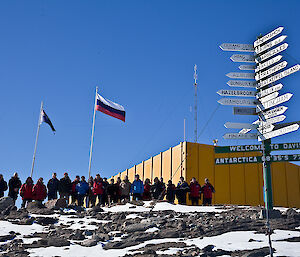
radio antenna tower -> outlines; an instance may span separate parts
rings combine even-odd
[[[195,126],[194,133],[195,135],[194,142],[197,143],[197,66],[195,63],[194,68],[194,85],[195,89],[194,102],[194,116],[195,114],[194,118]]]

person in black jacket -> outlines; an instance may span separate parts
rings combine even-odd
[[[159,199],[164,189],[162,184],[159,180],[158,177],[155,177],[154,179],[154,183],[151,187],[151,193],[153,198],[157,200],[158,199]]]
[[[168,202],[174,204],[175,196],[176,187],[175,186],[172,182],[172,180],[169,180],[167,185],[166,194],[166,198]]]
[[[4,196],[4,190],[5,192],[8,188],[7,183],[3,178],[3,176],[1,173],[0,175],[0,198]]]
[[[48,182],[47,184],[48,192],[48,200],[58,199],[57,198],[57,194],[59,187],[59,183],[60,183],[56,176],[58,175],[55,172],[54,174],[53,172],[52,177]]]
[[[176,190],[176,194],[178,201],[179,204],[186,204],[186,195],[189,190],[189,186],[187,182],[184,179],[184,177],[180,177],[180,181],[178,182]]]
[[[14,202],[16,201],[18,196],[19,190],[22,184],[18,176],[18,174],[16,171],[13,176],[9,181],[9,192],[8,196],[12,198],[14,201]]]
[[[107,185],[106,189],[106,193],[108,197],[108,204],[110,205],[112,203],[116,203],[117,201],[118,186],[115,184],[114,183],[114,179],[111,179],[110,182],[111,183]]]
[[[60,198],[64,198],[68,200],[69,200],[70,192],[71,194],[72,185],[71,181],[68,175],[68,173],[64,173],[64,177],[60,179],[59,188],[59,190]]]

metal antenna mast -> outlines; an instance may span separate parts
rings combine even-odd
[[[195,63],[194,68],[194,85],[195,89],[194,104],[194,116],[195,114],[194,118],[195,126],[194,133],[195,135],[194,142],[197,143],[197,66]]]

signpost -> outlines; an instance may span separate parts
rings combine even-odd
[[[233,114],[236,115],[257,115],[256,110],[256,108],[242,107],[233,107]]]
[[[230,78],[241,79],[254,79],[254,74],[252,73],[247,73],[235,72],[231,72],[225,75]]]
[[[254,48],[255,48],[260,45],[264,43],[274,37],[281,33],[284,28],[285,27],[278,27],[278,28],[274,30],[266,35],[258,39],[254,42]]]
[[[261,55],[256,59],[254,60],[258,63],[264,61],[277,54],[287,49],[288,45],[289,44],[285,43],[281,45],[272,50],[271,50],[268,52],[262,55]]]
[[[236,133],[227,133],[222,137],[225,139],[257,139],[257,134],[251,133],[246,134]]]
[[[286,67],[288,62],[284,61],[263,72],[259,73],[255,76],[255,79],[258,80],[262,79],[280,70]]]
[[[279,37],[272,41],[268,43],[263,45],[264,46],[258,46],[255,50],[256,54],[259,54],[280,43],[284,41],[285,40],[287,36],[285,35],[283,35]]]
[[[263,113],[262,112],[262,116],[265,118],[263,119],[268,119],[273,117],[276,116],[283,114],[288,108],[289,107],[284,106],[281,106],[277,107],[273,109],[267,111]]]
[[[299,125],[296,123],[297,124],[290,125],[277,130],[266,133],[264,133],[261,137],[259,134],[258,141],[261,141],[272,138],[289,133],[295,131],[299,129]]]
[[[247,55],[239,54],[236,54],[232,55],[230,59],[234,62],[240,62],[255,63],[255,60],[254,55]]]
[[[218,101],[221,105],[231,105],[248,106],[256,106],[256,100],[248,99],[231,98],[223,98]]]
[[[257,87],[257,83],[254,81],[248,81],[234,80],[230,80],[226,83],[231,87],[240,87],[251,88],[255,88]]]
[[[277,62],[279,62],[282,58],[282,56],[280,55],[277,56],[267,61],[262,63],[258,63],[257,66],[257,68],[255,70],[256,73],[259,71],[264,69],[276,63]]]
[[[227,122],[223,125],[227,128],[238,129],[246,128],[251,129],[255,129],[259,126],[258,125],[246,123],[238,123]]]
[[[241,90],[228,90],[225,89],[217,91],[217,95],[218,94],[221,96],[238,96],[251,97],[255,97],[256,93],[255,91]]]
[[[254,52],[254,48],[252,44],[246,44],[230,43],[224,43],[220,45],[220,48],[224,51],[231,51],[248,52]]]
[[[289,101],[290,99],[293,95],[294,94],[288,93],[285,94],[280,96],[276,98],[266,102],[262,103],[262,106],[266,109],[268,109],[279,104]]]
[[[283,85],[282,84],[278,84],[276,85],[271,87],[264,90],[259,91],[261,92],[256,93],[257,98],[260,98],[268,95],[274,92],[276,92],[282,89],[283,87]]]
[[[240,65],[239,68],[241,70],[255,70],[255,67],[257,66],[253,65]]]
[[[277,97],[279,94],[278,92],[275,92],[273,93],[261,98],[259,98],[259,101],[262,103],[267,102]]]

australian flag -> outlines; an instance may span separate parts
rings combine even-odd
[[[54,133],[56,131],[51,121],[43,109],[41,112],[40,124],[43,122],[47,123],[51,128]]]

